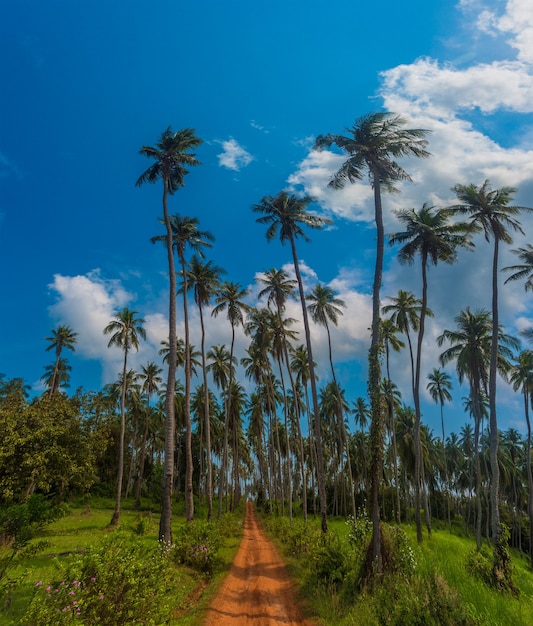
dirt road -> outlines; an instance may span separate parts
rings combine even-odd
[[[311,622],[305,620],[296,604],[292,586],[285,566],[273,544],[266,538],[257,519],[252,503],[248,502],[246,506],[246,514],[243,538],[229,574],[209,608],[204,626],[244,625],[265,626],[277,625],[298,626],[311,626]]]

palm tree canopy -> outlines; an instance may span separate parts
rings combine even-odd
[[[168,192],[172,194],[184,185],[184,177],[188,172],[187,167],[194,166],[200,164],[195,155],[191,150],[201,144],[202,140],[195,136],[195,129],[187,128],[173,132],[169,126],[161,135],[155,147],[142,146],[138,153],[156,161],[136,180],[136,186],[140,186],[145,183],[154,183],[161,179],[167,184]]]
[[[511,187],[503,187],[499,189],[492,190],[489,181],[485,180],[483,184],[478,187],[473,184],[464,185],[458,184],[451,189],[456,193],[459,203],[451,206],[446,209],[450,214],[468,215],[472,232],[483,232],[487,242],[491,237],[508,244],[512,243],[512,239],[508,229],[524,234],[520,224],[515,218],[522,211],[531,211],[532,209],[527,207],[513,206],[509,204],[517,190]]]
[[[390,319],[397,327],[400,332],[405,333],[410,329],[418,332],[420,312],[422,308],[422,304],[421,300],[416,298],[412,292],[399,290],[397,296],[393,297],[389,297],[391,304],[381,307],[384,314],[392,313]],[[426,317],[433,317],[433,313],[429,308],[426,311]]]
[[[336,297],[335,292],[331,287],[321,284],[317,284],[309,294],[305,297],[309,303],[307,307],[314,322],[323,326],[327,326],[329,321],[337,325],[339,316],[343,315],[342,307],[345,307],[345,302],[341,299]]]
[[[251,311],[252,307],[244,302],[243,300],[249,293],[248,289],[244,288],[238,283],[225,281],[221,286],[216,297],[216,304],[212,311],[212,316],[217,317],[222,311],[227,310],[227,318],[233,328],[244,323],[244,313]]]
[[[333,177],[328,185],[334,188],[343,188],[347,180],[350,184],[361,179],[363,170],[368,168],[371,184],[375,185],[376,179],[389,191],[396,191],[392,182],[404,180],[410,181],[411,177],[395,160],[405,156],[427,157],[431,154],[426,151],[428,130],[404,128],[406,120],[400,116],[385,112],[373,112],[358,118],[352,127],[345,129],[349,136],[332,134],[320,135],[315,142],[315,149],[321,150],[334,144],[350,156]]]
[[[184,252],[187,247],[191,248],[199,257],[203,258],[203,247],[212,247],[211,241],[214,241],[214,237],[209,231],[201,231],[199,228],[199,219],[196,217],[182,216],[179,214],[174,214],[169,217],[172,233],[173,245],[177,252],[180,259],[183,259]],[[151,238],[152,243],[159,241],[165,243],[166,235],[159,235]],[[165,220],[160,220],[163,225]]]
[[[381,331],[381,338],[385,346],[389,346],[391,348],[396,352],[400,352],[405,346],[404,342],[398,338],[397,333],[401,331],[398,326],[390,319],[380,319]]]
[[[405,227],[404,231],[389,235],[389,242],[391,246],[397,244],[404,244],[397,255],[402,264],[408,263],[412,264],[418,253],[425,260],[429,259],[435,266],[440,260],[453,265],[457,257],[456,247],[474,248],[474,244],[464,235],[468,232],[468,227],[464,224],[459,223],[453,224],[449,222],[449,212],[444,209],[438,209],[425,203],[419,211],[413,209],[397,211],[396,216]]]
[[[124,307],[123,309],[115,314],[115,320],[113,320],[105,327],[103,331],[105,335],[111,335],[110,339],[108,343],[108,347],[115,345],[128,352],[131,347],[138,351],[139,345],[139,337],[146,339],[146,333],[143,327],[144,319],[136,317],[138,311],[131,311],[128,307]]]
[[[505,284],[512,281],[527,279],[524,286],[526,291],[533,290],[533,246],[530,244],[526,244],[525,246],[511,251],[517,255],[522,263],[518,265],[509,266],[501,269],[504,271],[511,271],[515,272],[505,280]]]
[[[259,275],[257,280],[265,286],[259,293],[257,297],[261,298],[267,296],[267,302],[268,306],[273,305],[281,312],[284,310],[286,302],[289,298],[295,298],[297,282],[295,279],[291,279],[285,270],[272,268],[264,272],[263,275]]]
[[[72,330],[69,326],[63,325],[59,325],[57,328],[52,330],[52,336],[44,338],[51,344],[46,349],[47,352],[55,348],[56,356],[60,356],[62,349],[65,348],[74,352],[78,334]]]
[[[264,213],[265,215],[257,219],[258,223],[269,225],[266,232],[268,242],[278,237],[282,243],[301,237],[306,241],[310,241],[303,231],[302,226],[321,230],[324,226],[333,223],[330,219],[309,213],[306,208],[315,200],[310,196],[298,197],[283,191],[276,196],[264,196],[259,203],[252,207],[254,212]]]
[[[212,298],[220,287],[220,276],[225,273],[225,270],[215,264],[211,261],[203,262],[196,253],[190,260],[187,272],[187,288],[193,291],[196,304],[200,306],[204,306],[209,304]],[[183,290],[183,284],[179,291]]]
[[[428,376],[428,381],[427,388],[434,402],[442,405],[446,402],[450,402],[452,398],[450,391],[452,387],[450,375],[438,368],[434,368]]]

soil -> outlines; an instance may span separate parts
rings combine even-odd
[[[243,538],[229,574],[209,607],[204,626],[244,625],[265,626],[277,625],[294,626],[311,626],[312,622],[306,620],[296,601],[294,589],[285,566],[272,542],[268,540],[262,530],[251,502],[247,502]]]

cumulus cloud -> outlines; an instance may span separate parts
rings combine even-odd
[[[228,139],[230,140],[221,141],[223,152],[217,155],[220,166],[221,166],[234,171],[238,171],[250,164],[253,160],[253,156],[233,138]]]

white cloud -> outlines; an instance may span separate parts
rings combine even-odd
[[[219,161],[220,166],[221,166],[234,171],[238,171],[250,164],[253,160],[252,154],[248,153],[235,139],[231,138],[228,140],[220,142],[224,151],[217,156]]]

